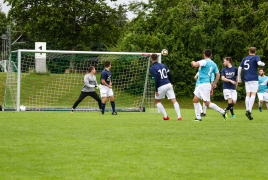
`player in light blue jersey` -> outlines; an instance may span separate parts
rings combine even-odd
[[[210,95],[212,91],[212,89],[216,88],[216,85],[220,77],[220,74],[216,64],[211,60],[212,54],[211,50],[207,49],[204,52],[204,56],[205,60],[197,61],[198,62],[192,61],[190,66],[195,67],[199,67],[199,75],[200,83],[196,91],[194,92],[195,96],[193,100],[194,105],[195,109],[196,118],[195,121],[202,121],[200,114],[199,104],[198,104],[201,98],[204,101],[206,106],[211,108],[219,112],[223,115],[225,122],[228,118],[228,116],[226,112],[215,104],[211,102],[210,101]],[[214,80],[213,86],[211,86],[210,81],[212,73],[216,74],[215,82]]]
[[[201,105],[200,102],[198,103],[199,105],[201,116],[206,116],[206,111],[207,107],[204,102],[203,100],[203,110]],[[196,81],[195,92],[198,87],[200,83],[199,77],[199,73],[198,71],[194,78]],[[216,74],[212,73],[211,80],[211,86],[212,86],[215,79],[215,75]],[[212,95],[213,93],[213,88],[211,94]]]
[[[249,55],[244,58],[241,63],[238,69],[238,82],[241,83],[241,74],[242,68],[244,71],[244,80],[246,88],[246,96],[245,101],[246,107],[246,111],[245,115],[247,116],[249,120],[253,120],[253,118],[251,114],[252,108],[254,104],[257,91],[258,87],[258,66],[263,66],[266,64],[262,62],[261,62],[260,58],[258,55],[254,55],[256,54],[256,48],[254,47],[250,47],[249,51]]]
[[[259,101],[259,111],[262,112],[262,106],[264,100],[266,102],[267,110],[268,108],[268,88],[267,90],[268,77],[263,74],[265,74],[265,70],[264,68],[260,68],[259,73],[259,78],[258,76],[259,82],[258,91],[257,93]]]
[[[153,65],[150,69],[150,71],[154,79],[155,83],[155,92],[156,90],[155,97],[155,102],[159,111],[164,115],[163,120],[169,120],[169,118],[161,102],[161,99],[164,99],[166,95],[170,101],[171,99],[171,101],[174,106],[176,112],[178,116],[178,120],[182,120],[180,112],[180,108],[175,96],[174,89],[173,91],[172,79],[171,74],[169,70],[166,66],[166,65],[158,63],[158,58],[157,54],[152,54],[151,57],[151,61],[153,64]]]

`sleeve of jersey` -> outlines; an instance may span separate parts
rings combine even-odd
[[[102,71],[101,75],[101,79],[107,80],[106,79],[106,73],[103,73]]]
[[[155,87],[155,92],[158,92],[158,78],[156,73],[151,69],[150,70],[150,71],[152,75],[153,79],[154,77]]]
[[[225,76],[225,72],[226,71],[222,70],[222,75],[220,76]]]
[[[207,60],[199,60],[201,61],[197,61],[200,65],[201,66],[205,66],[207,62],[205,61]]]
[[[268,77],[265,81],[260,84],[261,85],[267,85],[268,83]]]
[[[238,81],[241,82],[241,74],[242,68],[243,67],[239,66],[238,71]]]
[[[168,71],[167,76],[168,74],[168,78],[171,84],[173,84],[172,79],[172,75],[170,71]]]

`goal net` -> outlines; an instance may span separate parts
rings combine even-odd
[[[154,89],[154,81],[149,71],[151,65],[150,58],[151,53],[133,53],[111,52],[62,51],[53,51],[19,50],[11,53],[11,57],[7,66],[8,70],[4,104],[5,111],[11,110],[15,110],[19,111],[21,105],[25,106],[27,111],[69,111],[80,95],[84,82],[84,77],[87,72],[89,66],[94,66],[96,70],[95,75],[99,85],[101,73],[105,68],[104,63],[107,59],[111,61],[111,78],[116,106],[116,111],[121,112],[127,111],[132,112],[158,112],[154,103],[155,90]],[[97,102],[92,97],[87,97],[77,106],[76,111],[99,111]],[[110,102],[106,102],[107,111],[111,111]],[[161,62],[161,54],[157,53]],[[98,89],[96,89],[97,94],[100,94]]]

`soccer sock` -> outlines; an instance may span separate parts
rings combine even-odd
[[[112,111],[115,112],[115,102],[113,101],[111,101]]]
[[[206,113],[207,107],[203,101],[203,111],[205,115]]]
[[[226,110],[230,110],[233,106],[233,104],[231,103],[229,103],[227,108],[226,109]]]
[[[175,104],[174,102],[174,107],[176,112],[178,116],[179,119],[181,116],[180,112],[180,108],[178,102],[176,102]]]
[[[246,110],[249,110],[249,103],[250,97],[248,96],[247,95],[245,100]]]
[[[253,104],[254,106],[255,96],[253,95],[251,95],[251,97],[249,101],[249,109],[250,113],[252,110]]]
[[[231,114],[234,115],[233,108],[234,104],[230,109]]]
[[[203,113],[202,107],[200,103],[201,102],[198,102],[200,111],[200,113]]]
[[[259,103],[259,107],[262,107],[262,103],[260,101]]]
[[[225,112],[222,108],[219,107],[215,104],[211,102],[209,106],[211,108],[221,113],[222,114],[226,113]]]
[[[104,114],[105,106],[107,104],[102,103],[101,106],[102,111]]]
[[[201,119],[200,112],[200,108],[199,110],[200,107],[198,103],[194,103],[195,112],[196,116],[197,119]]]
[[[167,118],[167,114],[162,104],[161,103],[157,103],[157,107],[162,114],[163,114],[164,118]]]
[[[268,103],[266,103],[267,108],[268,110]]]

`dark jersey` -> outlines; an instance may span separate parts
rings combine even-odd
[[[243,70],[244,68],[244,79],[245,83],[247,81],[258,81],[258,61],[260,61],[260,57],[257,55],[249,55],[245,57],[242,61],[240,65],[240,68],[241,66]]]
[[[170,81],[169,81],[167,73],[169,72],[169,70],[166,66],[166,65],[158,63],[159,62],[155,62],[151,68],[150,67],[150,71],[154,79],[155,83],[155,91],[158,92],[158,88],[162,86],[170,83]]]
[[[100,84],[104,85],[102,84],[102,80],[103,78],[108,85],[109,85],[111,80],[111,72],[106,70],[107,69],[104,69],[101,74],[101,80]]]
[[[222,76],[223,76],[228,79],[234,81],[236,81],[236,77],[238,76],[238,68],[234,66],[230,67],[232,68],[225,67],[222,71]],[[231,82],[227,82],[223,81],[223,89],[231,89],[236,90],[236,85],[232,84]]]

